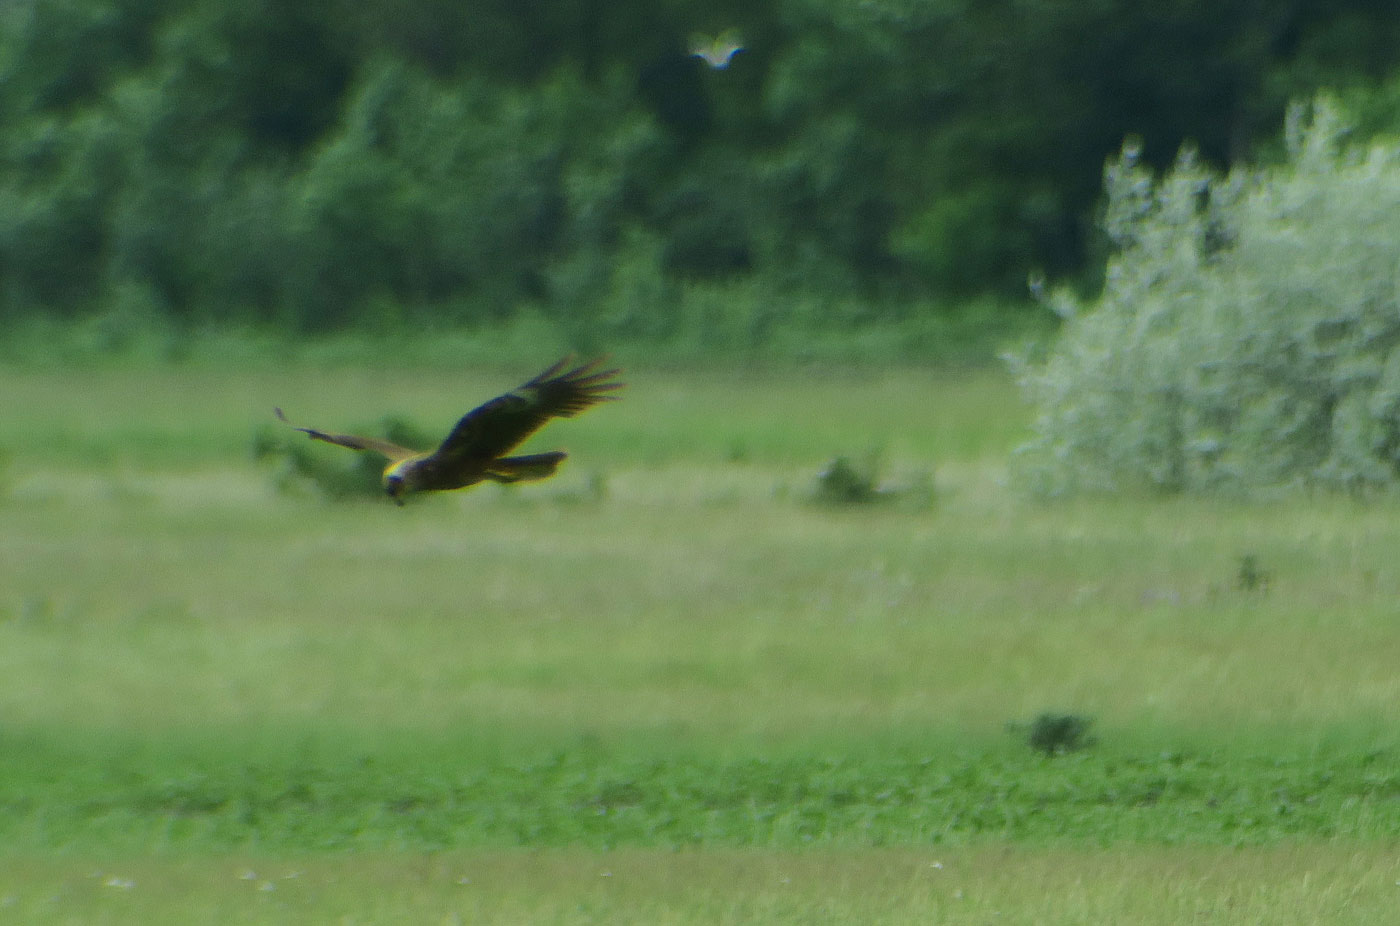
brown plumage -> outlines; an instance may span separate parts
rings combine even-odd
[[[570,358],[565,358],[514,390],[490,400],[462,417],[436,450],[424,452],[379,439],[327,433],[317,429],[292,426],[314,439],[357,450],[377,452],[390,460],[382,476],[385,490],[400,506],[408,493],[460,489],[485,480],[507,483],[541,479],[552,475],[566,455],[562,450],[511,457],[505,455],[554,417],[573,417],[598,402],[617,398],[611,393],[625,385],[615,379],[619,369],[600,369],[602,358],[569,368]],[[289,423],[280,408],[274,410],[280,420]]]

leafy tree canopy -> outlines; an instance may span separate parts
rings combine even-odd
[[[257,320],[312,330],[417,317],[445,324],[489,319],[528,308],[575,327],[621,334],[664,334],[680,323],[668,307],[684,293],[745,291],[752,307],[804,293],[871,306],[844,319],[897,316],[933,298],[1019,292],[1029,269],[1074,275],[1090,265],[1099,164],[1131,132],[1143,139],[1143,161],[1161,166],[1187,137],[1210,163],[1238,161],[1267,141],[1286,100],[1317,85],[1370,89],[1376,125],[1391,124],[1386,78],[1400,55],[1400,20],[1379,0],[1216,3],[1209,0],[1099,0],[1069,4],[1030,0],[769,0],[747,3],[414,0],[215,3],[160,0],[17,0],[0,9],[0,321],[34,313],[69,317],[122,305],[185,322]],[[690,53],[693,35],[741,34],[744,48],[721,70]]]

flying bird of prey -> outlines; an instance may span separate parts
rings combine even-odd
[[[567,453],[556,451],[516,456],[505,455],[554,417],[573,417],[598,402],[617,398],[611,393],[625,385],[615,379],[618,369],[600,369],[601,359],[568,368],[570,360],[565,358],[514,390],[490,400],[462,417],[436,450],[424,452],[379,439],[327,433],[313,428],[291,426],[314,439],[361,451],[371,451],[389,458],[383,474],[383,489],[401,506],[408,493],[462,489],[485,480],[508,484],[551,477]],[[275,409],[278,419],[291,425],[279,407]]]
[[[727,68],[735,54],[744,50],[742,37],[735,29],[729,29],[712,38],[698,33],[692,36],[690,44],[690,54],[695,57],[699,57],[713,69],[721,70]]]

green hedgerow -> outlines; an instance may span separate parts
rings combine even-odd
[[[1287,159],[1277,167],[1219,175],[1202,166],[1188,149],[1160,180],[1139,164],[1132,144],[1106,170],[1106,229],[1116,248],[1101,296],[1087,307],[1064,291],[1049,298],[1066,323],[1044,361],[1016,360],[1022,386],[1038,407],[1033,440],[1018,450],[1014,469],[1021,484],[1039,494],[1142,489],[1197,492],[1332,487],[1355,491],[1392,486],[1400,472],[1400,140],[1379,140],[1364,148],[1344,142],[1349,128],[1336,105],[1321,96],[1309,106],[1293,106],[1286,125]]]

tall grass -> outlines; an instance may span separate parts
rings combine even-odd
[[[1395,786],[1397,522],[1393,503],[1304,498],[1271,505],[1148,498],[1036,504],[1004,488],[1005,456],[1026,425],[1008,383],[991,374],[941,375],[915,371],[765,375],[635,372],[625,399],[547,429],[532,445],[572,451],[563,474],[537,486],[426,497],[406,509],[283,492],[248,450],[274,403],[326,428],[397,411],[443,431],[460,412],[534,371],[501,376],[301,369],[279,374],[163,368],[54,375],[32,370],[0,373],[16,413],[0,422],[9,468],[0,502],[0,789],[11,850],[31,852],[428,847],[472,845],[870,845],[933,840],[1266,842],[1289,838],[1375,838],[1393,830]],[[933,474],[931,506],[834,508],[809,503],[817,473],[833,455],[878,448],[891,475]],[[1099,745],[1072,758],[1042,759],[1014,730],[1045,710],[1093,717]],[[1241,581],[1243,562],[1266,580]]]
[[[910,924],[962,922],[1058,926],[1062,924],[1112,923],[1124,926],[1175,926],[1186,922],[1379,925],[1392,922],[1397,868],[1393,853],[1379,848],[1333,845],[1252,850],[1174,850],[1127,848],[1053,851],[995,848],[967,851],[764,852],[614,852],[599,854],[574,851],[370,855],[287,860],[253,856],[211,860],[112,859],[8,862],[0,874],[0,905],[20,922],[264,923],[351,922],[702,924]]]

